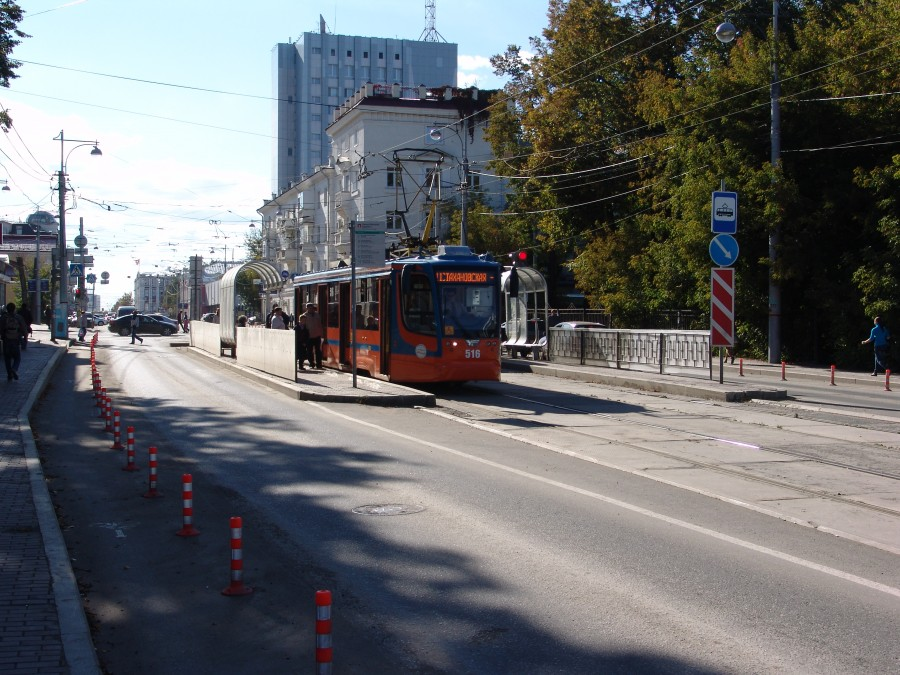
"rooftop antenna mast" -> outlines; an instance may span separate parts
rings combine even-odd
[[[439,33],[435,27],[436,0],[426,0],[426,24],[425,28],[420,36],[419,40],[429,42],[447,42],[445,38]]]

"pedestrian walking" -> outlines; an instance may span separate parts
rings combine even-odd
[[[888,368],[888,357],[890,341],[890,333],[883,323],[881,317],[874,318],[874,325],[870,332],[869,338],[861,342],[862,345],[872,343],[874,348],[874,370],[871,376],[877,376],[880,370],[885,373]]]
[[[0,337],[2,341],[4,361],[8,381],[18,380],[18,371],[21,361],[21,338],[27,334],[24,322],[20,316],[16,314],[16,308],[14,303],[9,303],[5,307],[6,311],[0,318]]]
[[[33,319],[32,314],[27,305],[23,304],[19,308],[17,313],[20,316],[24,323],[26,328],[26,333],[21,340],[21,350],[23,351],[27,349],[28,343],[28,339],[33,333],[32,327]]]
[[[140,325],[140,318],[136,309],[132,311],[130,326],[131,330],[131,344],[135,344],[135,340],[138,340],[142,345],[143,341],[137,334],[137,331]]]
[[[309,302],[306,306],[307,311],[300,317],[300,322],[302,322],[308,334],[307,347],[307,356],[311,368],[314,367],[318,369],[322,369],[322,347],[323,329],[321,317],[317,311],[316,305]]]
[[[87,313],[81,310],[80,315],[79,321],[78,342],[84,342],[88,328],[88,324]]]

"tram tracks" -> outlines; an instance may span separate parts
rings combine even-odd
[[[900,474],[871,468],[831,459],[800,451],[754,445],[713,435],[611,413],[595,412],[526,397],[492,392],[494,394],[536,407],[600,418],[625,425],[645,427],[711,442],[718,442],[752,448],[804,462],[808,462],[900,483]],[[656,457],[685,464],[691,467],[738,479],[789,491],[811,498],[816,498],[900,519],[900,510],[866,501],[829,490],[821,489],[753,473],[747,469],[739,470],[717,463],[654,447],[635,441],[617,440],[616,444]],[[502,406],[488,405],[466,401],[464,406],[485,411],[484,420],[463,410],[455,409],[463,415],[446,415],[456,420],[489,431],[514,437],[520,441],[617,469],[653,478],[674,485],[678,484],[646,473],[558,448],[546,441],[537,442],[521,434],[513,434],[486,420],[503,418],[516,421],[514,426],[523,427],[518,413],[504,411]],[[549,430],[556,429],[571,435],[597,440],[596,435],[571,425],[541,422],[533,425]],[[452,410],[459,401],[443,400],[438,404]]]

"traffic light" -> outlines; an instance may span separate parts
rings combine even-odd
[[[80,287],[76,287],[74,291],[74,296],[76,300],[80,300],[82,297],[83,291]]]
[[[528,250],[519,250],[510,254],[510,257],[514,266],[517,265],[521,266],[527,264],[528,260]]]

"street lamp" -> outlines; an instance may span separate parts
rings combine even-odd
[[[769,268],[768,274],[769,284],[768,351],[769,363],[779,363],[781,359],[781,316],[782,312],[781,289],[776,273],[775,266],[781,235],[782,221],[777,217],[774,228],[770,229],[768,240]],[[771,122],[770,127],[770,160],[776,180],[781,161],[781,130],[780,99],[781,91],[778,67],[778,44],[779,32],[778,21],[780,6],[779,0],[772,0],[772,17],[773,39],[770,57],[771,72],[770,95]],[[726,20],[716,28],[716,36],[719,41],[725,43],[731,42],[736,34],[735,26]]]
[[[59,322],[60,317],[57,315],[57,327],[62,326],[62,331],[51,331],[52,336],[68,339],[68,282],[67,249],[65,226],[66,163],[72,152],[79,147],[88,146],[93,146],[90,155],[99,156],[103,154],[98,147],[98,140],[91,141],[76,139],[66,139],[62,130],[53,140],[60,140],[60,170],[58,176],[59,208],[59,251],[60,281],[58,314],[61,314],[61,324]],[[67,155],[65,152],[65,142],[78,143]]]
[[[461,186],[461,210],[460,233],[460,245],[467,246],[467,225],[468,205],[469,171],[469,164],[467,150],[467,144],[468,132],[464,129],[461,137],[463,157],[462,156],[463,179]],[[451,129],[459,138],[460,134],[456,130],[449,127],[442,127],[440,128],[434,128],[429,131],[429,137],[435,141],[441,141],[443,137],[443,129]],[[463,124],[468,123],[464,119]]]

